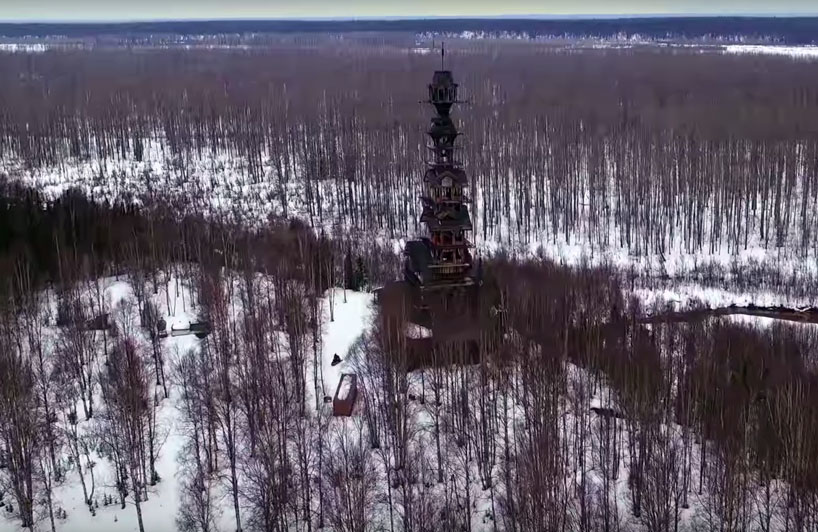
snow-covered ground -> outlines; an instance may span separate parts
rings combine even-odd
[[[324,395],[332,397],[335,393],[342,374],[353,372],[347,357],[347,353],[354,342],[369,328],[372,317],[372,294],[339,289],[333,289],[334,293],[328,294],[323,307],[325,328],[322,340],[322,378]],[[341,358],[341,362],[333,367],[332,360],[336,354]],[[333,303],[332,316],[330,316],[330,299]]]
[[[818,46],[796,46],[774,45],[731,44],[724,47],[725,53],[732,54],[750,54],[787,56],[796,59],[801,59],[818,60]]]
[[[144,162],[116,159],[104,162],[73,161],[62,167],[22,170],[11,160],[2,161],[0,169],[54,197],[76,185],[98,200],[146,195],[145,183],[200,212],[234,214],[247,224],[260,224],[271,214],[301,215],[308,209],[299,179],[288,183],[283,199],[269,166],[262,180],[251,184],[240,161],[223,154],[194,162],[195,171],[184,178],[174,170],[172,158],[167,155],[161,141],[148,142]],[[509,245],[524,256],[544,256],[568,265],[608,264],[649,274],[683,275],[702,263],[715,262],[725,267],[750,261],[766,264],[786,272],[801,270],[818,274],[818,262],[779,251],[772,252],[755,245],[735,255],[719,250],[711,254],[685,254],[678,249],[664,256],[636,257],[622,247],[604,249],[588,243],[587,235],[542,235],[529,243],[512,242],[502,224],[487,241],[478,242],[480,250],[488,254]],[[322,297],[319,390],[307,386],[308,404],[319,404],[323,398],[333,396],[343,373],[356,371],[347,354],[357,339],[371,326],[372,295],[335,289]],[[185,452],[178,411],[179,393],[174,387],[158,409],[159,424],[165,434],[157,466],[161,481],[149,490],[149,499],[142,503],[146,529],[152,531],[174,530],[179,501],[179,454]],[[799,306],[817,304],[813,298],[792,298],[764,288],[751,293],[684,283],[672,288],[653,289],[636,287],[631,293],[649,307],[667,303],[679,310],[700,303],[710,307],[751,304]],[[67,479],[55,492],[55,507],[65,508],[68,518],[58,521],[57,530],[72,532],[136,531],[135,508],[101,504],[96,516],[89,515],[77,477],[69,470]],[[587,412],[592,408],[617,408],[617,397],[603,382],[583,369],[569,364],[567,370],[573,391],[591,385],[593,393],[578,392],[559,406],[564,427],[580,422],[602,423]],[[197,317],[192,294],[182,278],[173,278],[162,284],[151,297],[171,329],[185,326]],[[492,530],[494,491],[479,488],[480,472],[466,451],[464,465],[451,464],[451,470],[461,469],[474,484],[469,490],[474,530]],[[413,402],[407,410],[418,431],[412,451],[418,460],[427,460],[428,449],[433,448],[433,407]],[[591,442],[584,461],[569,459],[573,473],[563,481],[573,489],[584,480],[601,485],[597,459],[598,449]],[[627,450],[620,464],[613,494],[623,524],[640,526],[629,512]],[[126,301],[134,296],[128,280],[102,279],[104,298],[113,311],[127,312]],[[727,53],[771,53],[818,58],[818,50],[767,46],[731,45],[724,48]],[[162,341],[171,364],[187,351],[199,349],[202,341],[192,336],[170,336]],[[95,454],[96,499],[115,494],[110,463]],[[235,525],[230,503],[222,492],[218,509],[220,530],[231,530]],[[359,418],[325,420],[328,432],[352,432],[360,422]],[[424,398],[424,383],[420,374],[411,375],[407,394]],[[672,443],[681,438],[681,427],[666,424],[660,428]],[[683,523],[693,522],[700,506],[695,495],[690,509],[683,510]],[[0,511],[0,531],[16,530],[16,524]],[[431,334],[426,328],[410,327],[406,334],[420,339]],[[465,455],[451,441],[443,444],[454,460]],[[511,404],[509,430],[513,430],[513,421],[521,415],[519,405]],[[333,186],[326,186],[325,209],[333,209]],[[753,323],[768,323],[766,318],[736,317],[732,319]],[[699,446],[694,443],[692,460],[698,464]],[[305,378],[310,383],[314,367],[307,365]],[[341,363],[332,366],[334,355],[341,357]],[[429,488],[435,495],[442,490],[440,486]],[[394,240],[397,250],[403,242]],[[451,482],[464,482],[460,476]],[[318,417],[327,413],[319,408]],[[576,442],[566,442],[566,449]]]
[[[85,503],[80,481],[74,467],[69,464],[65,480],[54,489],[54,507],[64,509],[68,516],[64,519],[57,519],[57,530],[68,532],[83,532],[132,531],[137,530],[135,511],[131,502],[126,509],[121,509],[117,501],[105,505],[104,497],[111,496],[116,499],[115,476],[110,462],[93,450],[90,455],[94,465],[92,469],[95,487],[93,497],[99,504],[96,516],[92,516]],[[157,414],[158,424],[165,436],[156,466],[162,480],[155,486],[149,488],[149,499],[143,503],[143,516],[146,530],[173,530],[177,495],[176,458],[182,446],[182,440],[176,429],[177,417],[174,405],[176,394],[173,390],[169,398],[162,401]],[[106,278],[98,281],[101,288],[104,308],[119,320],[138,320],[138,316],[131,315],[136,311],[131,305],[134,295],[131,285],[124,279]],[[177,284],[169,281],[152,299],[163,312],[164,319],[193,319],[189,293],[176,290]],[[197,348],[198,342],[193,336],[167,337],[164,341],[168,354]],[[16,521],[10,520],[5,512],[0,512],[0,530],[17,530]],[[94,420],[84,421],[81,413],[78,431],[81,435],[93,427]],[[101,332],[93,332],[96,347],[100,350],[104,340]],[[50,326],[46,330],[50,342],[57,336],[57,326]],[[48,530],[48,522],[45,515],[40,515],[42,520],[36,530]],[[91,487],[90,474],[83,460],[89,492]],[[100,370],[103,361],[101,355],[97,361],[96,373]],[[61,424],[67,431],[68,421],[61,416]],[[101,402],[98,389],[95,395],[95,404]]]
[[[50,48],[48,45],[40,43],[29,44],[17,43],[0,43],[0,53],[4,52],[7,53],[43,53]]]
[[[136,512],[130,496],[126,508],[120,508],[115,485],[115,476],[110,462],[92,450],[93,472],[95,489],[93,497],[100,504],[94,517],[86,507],[79,477],[73,467],[69,466],[64,481],[54,489],[54,508],[65,510],[68,517],[56,519],[56,529],[60,532],[129,532],[138,530]],[[171,384],[168,399],[162,399],[159,387],[154,390],[159,401],[157,416],[161,445],[156,469],[162,480],[148,488],[148,500],[141,502],[145,531],[160,532],[177,530],[176,520],[180,496],[179,457],[185,452],[185,439],[179,409],[179,390]],[[320,376],[325,393],[334,394],[341,374],[347,368],[346,353],[353,342],[370,326],[372,294],[335,289],[321,300],[325,323],[321,347],[322,364]],[[160,284],[150,298],[168,324],[187,324],[198,319],[192,292],[186,279],[173,276]],[[125,319],[123,313],[133,313],[133,288],[126,278],[106,278],[99,281],[106,307],[113,315]],[[169,335],[161,340],[164,353],[168,358],[168,372],[185,352],[199,349],[203,341],[192,335],[180,336]],[[235,527],[232,509],[226,497],[222,496],[216,512],[218,529],[224,531]],[[19,521],[3,509],[0,513],[0,532],[20,531]],[[93,426],[94,419],[86,422],[80,413],[79,431],[81,435]],[[49,530],[47,516],[39,511],[40,521],[35,530]],[[51,342],[57,336],[57,326],[48,326],[47,333]],[[103,338],[101,332],[95,332],[95,344],[101,349]],[[333,368],[330,362],[336,353],[344,360]],[[141,341],[148,342],[144,331],[140,331]],[[86,481],[90,491],[90,477],[86,467]],[[105,504],[105,497],[114,498],[112,504]],[[95,398],[98,405],[101,401],[98,390]],[[131,315],[128,319],[139,321],[137,316]],[[61,417],[61,424],[68,423]]]
[[[781,306],[796,308],[813,305],[816,298],[791,298],[777,292],[766,290],[760,290],[752,292],[740,292],[726,289],[711,287],[702,287],[693,283],[683,283],[672,289],[638,288],[629,293],[641,300],[644,308],[668,308],[674,311],[686,310],[692,308],[715,308],[733,306],[743,307],[751,305],[772,307]]]
[[[414,464],[408,469],[419,476],[410,489],[416,496],[432,497],[429,508],[437,508],[455,492],[459,497],[448,503],[467,507],[474,532],[492,532],[500,513],[503,472],[502,451],[504,431],[513,443],[514,434],[533,412],[523,407],[517,394],[502,390],[494,380],[488,386],[480,377],[480,367],[465,367],[410,373],[406,389],[399,392],[410,432],[406,457]],[[606,497],[615,512],[614,519],[623,526],[640,532],[648,529],[631,512],[629,439],[635,427],[624,419],[612,425],[621,449],[612,481],[606,484],[604,471],[613,465],[603,461],[602,431],[610,428],[611,414],[593,413],[601,409],[621,416],[624,403],[608,385],[605,377],[564,361],[565,393],[560,396],[554,419],[558,422],[560,464],[566,476],[557,480],[573,512],[579,511],[580,500],[576,496],[582,489],[597,502]],[[362,363],[349,352],[359,338],[371,328],[373,311],[371,294],[332,289],[321,297],[320,390],[305,390],[311,400],[313,393],[333,396],[342,374],[359,372]],[[186,451],[178,387],[171,381],[169,399],[162,400],[157,410],[162,441],[157,466],[161,481],[149,490],[148,500],[142,502],[145,529],[152,532],[175,531],[181,493],[182,467],[179,460]],[[69,467],[65,481],[55,489],[54,506],[66,510],[67,518],[57,520],[58,532],[129,532],[137,530],[136,513],[131,501],[123,510],[117,503],[101,505],[93,517],[85,506],[78,475]],[[149,296],[168,323],[186,323],[198,318],[193,289],[182,273],[163,278]],[[506,417],[493,412],[492,423],[505,418],[505,426],[493,424],[491,437],[496,447],[489,463],[481,465],[478,441],[463,445],[462,433],[477,434],[483,415],[475,402],[465,418],[465,428],[450,416],[461,397],[486,398],[496,408],[503,408],[498,398],[507,393]],[[366,450],[379,498],[374,502],[372,529],[388,529],[390,516],[386,508],[386,463],[396,466],[394,450],[384,441],[382,448]],[[317,409],[306,416],[318,418],[318,427],[332,443],[362,434],[364,404],[359,404],[352,418],[331,418],[329,409],[319,400]],[[117,320],[127,320],[133,309],[134,288],[127,278],[107,278],[99,281],[105,306]],[[679,426],[665,421],[657,427],[669,452],[679,453],[685,440],[689,444],[690,486],[698,485],[701,444]],[[705,529],[709,492],[689,489],[689,508],[680,508],[681,530]],[[113,472],[109,461],[93,452],[96,500],[116,495]],[[200,349],[203,341],[191,335],[164,337],[162,347],[172,365],[187,351]],[[221,486],[216,505],[218,531],[228,531],[236,527],[228,491]],[[435,378],[460,382],[467,391],[464,397],[459,386],[441,388],[440,403],[434,398]],[[17,531],[19,523],[0,510],[0,531]],[[446,463],[436,463],[436,426],[441,432],[441,453]],[[513,369],[509,378],[521,381],[525,367]],[[391,494],[399,508],[402,493],[396,487]],[[481,483],[487,473],[496,482],[488,488]],[[307,363],[305,376],[310,383],[313,367]],[[439,482],[437,467],[442,466],[444,482]],[[38,530],[47,530],[47,521],[40,521]],[[94,420],[80,422],[81,431]],[[342,362],[331,365],[336,354]],[[728,296],[712,295],[714,301]]]

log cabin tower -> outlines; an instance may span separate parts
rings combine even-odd
[[[436,110],[427,133],[429,138],[429,159],[424,172],[421,198],[422,212],[420,220],[424,227],[423,235],[407,242],[404,251],[404,279],[390,283],[375,291],[385,331],[403,331],[394,337],[389,335],[388,352],[399,354],[397,360],[409,370],[440,365],[478,363],[484,333],[496,327],[496,320],[486,311],[492,304],[483,296],[481,266],[474,261],[469,236],[473,230],[469,207],[468,186],[470,181],[456,155],[458,148],[454,143],[460,135],[451,117],[452,107],[458,103],[458,86],[451,72],[442,67],[434,75],[428,87],[428,103]]]
[[[469,238],[472,226],[468,205],[468,178],[456,156],[455,142],[459,133],[451,117],[452,107],[458,103],[458,87],[450,70],[439,70],[434,73],[432,81],[428,86],[428,102],[435,108],[436,114],[427,133],[432,142],[427,146],[432,155],[423,178],[422,212],[420,220],[425,226],[427,232],[422,238],[408,242],[405,251],[405,280],[424,291],[473,286],[475,282],[473,263]]]

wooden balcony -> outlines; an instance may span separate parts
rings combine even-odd
[[[429,265],[429,269],[440,275],[458,275],[471,267],[471,263],[433,263]]]

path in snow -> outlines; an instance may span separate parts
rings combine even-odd
[[[638,319],[639,323],[647,324],[666,323],[685,323],[699,321],[712,317],[740,315],[801,323],[809,323],[818,324],[818,308],[814,307],[795,309],[783,307],[740,306],[731,305],[727,307],[700,309],[695,309],[684,311],[676,311],[656,314]]]

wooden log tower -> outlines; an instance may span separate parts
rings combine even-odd
[[[458,148],[455,144],[460,134],[451,116],[452,109],[458,102],[458,86],[451,71],[443,68],[434,72],[425,102],[436,110],[427,133],[431,142],[427,146],[431,154],[423,175],[423,191],[421,196],[423,235],[406,243],[404,251],[403,281],[388,284],[377,293],[385,328],[402,338],[396,344],[404,347],[393,349],[401,359],[405,358],[408,370],[438,365],[476,363],[479,359],[479,341],[482,331],[492,327],[480,311],[489,302],[481,301],[481,269],[472,256],[473,246],[469,237],[473,229],[470,210],[469,179],[456,155]],[[446,52],[441,51],[441,63]]]
[[[420,220],[425,225],[426,233],[422,238],[408,242],[405,248],[404,280],[422,291],[446,290],[471,286],[476,283],[475,272],[469,235],[473,228],[468,205],[470,201],[468,195],[469,180],[459,161],[455,158],[455,142],[460,134],[451,117],[452,107],[458,103],[458,87],[450,70],[439,70],[434,73],[432,81],[428,86],[428,103],[434,106],[436,114],[427,133],[432,142],[427,147],[433,154],[423,177],[424,193],[420,198],[423,208]]]

